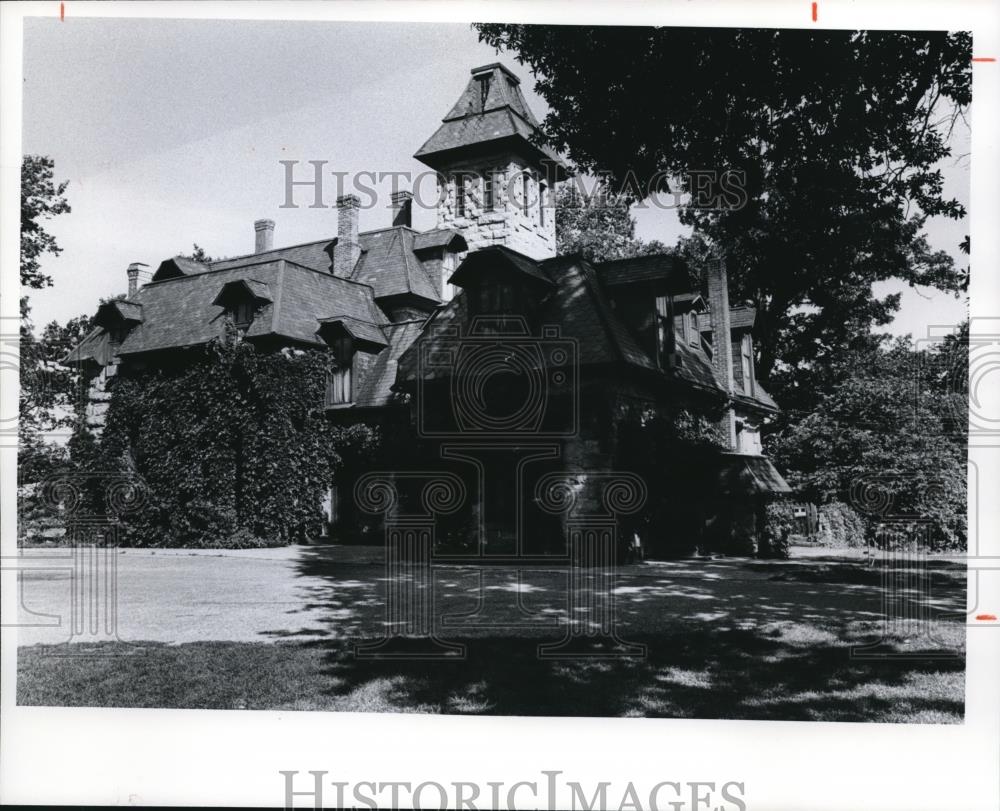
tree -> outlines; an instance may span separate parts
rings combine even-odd
[[[203,248],[196,243],[193,243],[191,254],[183,255],[192,260],[203,263],[209,263],[216,260],[209,256]]]
[[[630,213],[627,199],[613,194],[605,187],[599,187],[586,195],[571,181],[558,188],[556,204],[556,218],[557,250],[561,254],[578,252],[591,261],[605,261],[667,251],[667,247],[658,241],[644,242],[635,237],[635,220]]]
[[[71,319],[63,326],[54,320],[44,327],[40,336],[35,335],[27,299],[22,297],[22,316],[20,328],[19,447],[19,474],[22,481],[39,481],[54,470],[70,462],[65,447],[45,441],[45,434],[82,427],[86,401],[85,380],[78,370],[62,365],[61,361],[92,329],[91,317],[83,315]]]
[[[791,30],[629,28],[479,24],[480,39],[497,48],[510,50],[536,75],[536,89],[551,109],[542,123],[551,143],[585,172],[604,172],[634,198],[666,187],[667,177],[686,177],[687,190],[699,191],[690,170],[717,171],[694,205],[681,210],[681,219],[709,242],[725,249],[734,299],[750,299],[757,308],[757,368],[766,383],[780,357],[793,368],[842,349],[872,326],[889,322],[899,305],[899,296],[872,297],[871,283],[890,278],[960,294],[969,278],[946,253],[931,251],[922,232],[927,216],[963,217],[964,207],[943,195],[941,173],[934,165],[949,153],[950,130],[971,101],[971,37],[963,32],[826,32]],[[729,169],[744,173],[736,203],[722,194]]]
[[[59,214],[71,212],[70,205],[63,195],[68,185],[68,181],[57,184],[53,181],[54,160],[50,157],[37,155],[25,155],[22,161],[21,188],[21,217],[20,276],[22,286],[38,289],[52,285],[51,277],[41,272],[39,258],[47,253],[57,255],[62,252],[54,237],[45,230],[42,222]]]
[[[808,498],[821,503],[841,500],[868,514],[870,528],[878,522],[880,504],[890,516],[915,516],[932,521],[937,545],[963,549],[966,542],[966,427],[955,423],[955,391],[940,372],[961,365],[960,336],[934,350],[920,350],[907,338],[887,340],[841,357],[830,371],[832,381],[812,412],[801,416],[768,438],[768,450],[795,489]]]

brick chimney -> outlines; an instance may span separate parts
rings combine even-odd
[[[351,274],[360,256],[359,231],[359,217],[360,199],[355,195],[345,195],[337,198],[338,218],[338,241],[334,251],[334,275],[347,278]]]
[[[267,219],[262,219],[254,222],[255,238],[255,253],[260,253],[272,250],[275,224],[273,220]]]
[[[731,396],[734,391],[734,377],[732,361],[731,327],[729,302],[728,279],[724,256],[718,255],[708,260],[707,281],[713,338],[713,362],[727,393]],[[731,407],[727,408],[722,420],[722,426],[725,432],[727,446],[731,451],[736,449],[735,413]]]
[[[391,199],[393,215],[392,226],[401,226],[412,227],[412,206],[413,194],[409,191],[398,191],[392,193]]]
[[[145,263],[135,262],[128,266],[127,272],[128,284],[128,298],[134,297],[140,287],[148,283],[152,277],[152,272]]]

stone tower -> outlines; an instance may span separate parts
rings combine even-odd
[[[565,169],[554,152],[535,142],[541,134],[538,122],[528,107],[519,86],[519,79],[503,65],[495,63],[472,69],[469,84],[438,129],[413,156],[439,173],[441,186],[438,200],[437,227],[459,229],[472,251],[493,245],[503,245],[537,260],[556,256],[556,237],[554,185],[565,176]]]

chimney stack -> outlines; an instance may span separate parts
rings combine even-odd
[[[709,301],[713,334],[713,362],[727,393],[731,396],[734,391],[733,353],[731,339],[731,327],[729,301],[728,280],[724,256],[716,255],[709,260],[707,274]],[[731,450],[736,450],[735,412],[729,407],[723,417],[723,427],[725,431],[727,447]]]
[[[138,262],[134,262],[128,266],[127,272],[128,284],[128,298],[132,298],[137,292],[139,288],[149,282],[152,276],[152,271],[149,270],[149,266],[144,263]]]
[[[359,229],[359,216],[360,200],[355,194],[341,196],[337,198],[338,218],[338,240],[334,252],[334,275],[345,278],[350,276],[360,256]]]
[[[413,194],[409,191],[398,191],[392,193],[391,197],[392,209],[393,213],[392,226],[412,227],[412,206]]]
[[[254,222],[255,238],[255,253],[260,253],[272,250],[275,224],[273,220],[267,219],[262,219]]]

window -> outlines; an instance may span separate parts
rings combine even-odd
[[[480,112],[484,111],[489,94],[491,82],[491,77],[490,73],[478,78],[480,85]]]
[[[529,209],[530,179],[528,171],[524,171],[521,176],[522,178],[522,187],[523,209],[524,216],[529,216]]]
[[[511,314],[519,312],[520,306],[519,288],[514,283],[499,281],[485,281],[474,290],[475,314],[482,315]]]
[[[494,173],[492,169],[484,169],[481,180],[483,191],[483,208],[487,211],[493,211],[495,207],[494,180]]]
[[[688,341],[690,345],[696,347],[700,345],[700,333],[698,327],[698,316],[695,311],[691,311],[688,315]]]
[[[347,404],[353,402],[352,379],[352,367],[353,351],[352,340],[348,337],[336,339],[332,345],[333,352],[337,366],[328,374],[326,397],[326,405],[334,405]]]
[[[254,304],[252,300],[248,298],[242,298],[232,304],[229,312],[229,316],[235,325],[239,327],[247,327],[253,319],[254,311]]]
[[[127,327],[123,324],[120,324],[108,329],[109,341],[112,345],[120,345],[126,338],[128,331]]]
[[[539,225],[545,227],[545,195],[546,187],[545,183],[540,181],[538,185],[539,193]]]
[[[463,173],[459,173],[454,176],[455,196],[455,215],[458,217],[464,217],[466,212],[465,207],[465,181]]]
[[[741,346],[741,357],[743,384],[744,392],[751,395],[753,391],[753,371],[752,348],[752,341],[751,337],[748,333],[743,335]]]
[[[459,255],[453,252],[446,251],[441,262],[441,295],[442,301],[447,302],[452,300],[457,292],[457,287],[447,281],[455,271],[458,264]]]
[[[656,320],[656,334],[658,358],[661,368],[666,368],[669,353],[673,349],[670,332],[671,328],[670,319],[670,304],[667,296],[657,296],[655,300]],[[681,323],[678,319],[672,328],[676,331]]]

